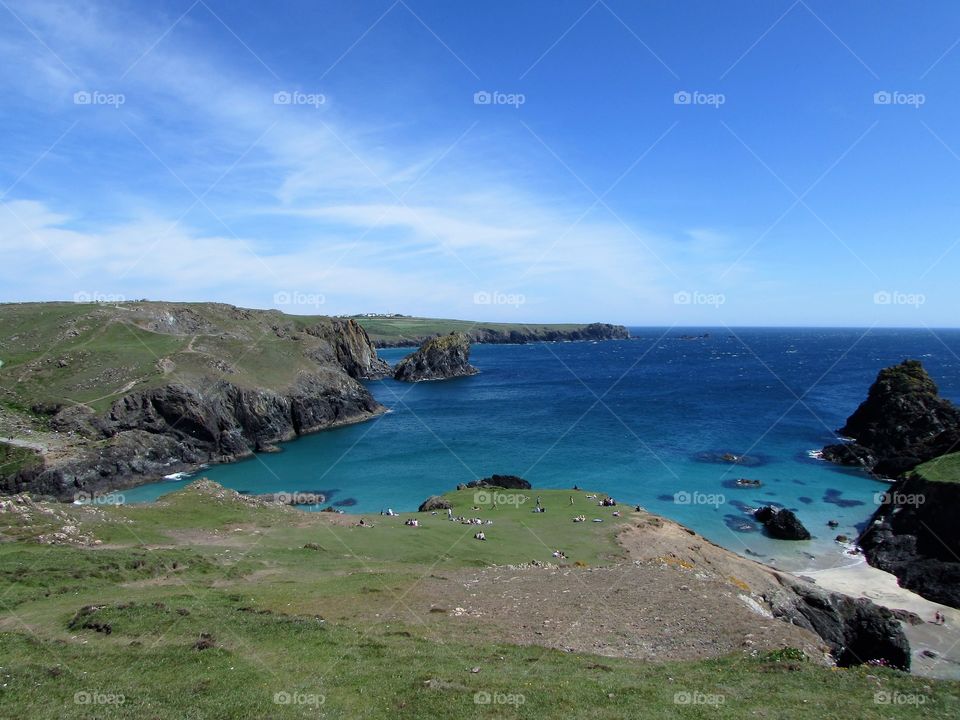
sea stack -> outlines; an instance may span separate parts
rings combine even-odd
[[[394,378],[399,381],[412,382],[446,379],[473,375],[479,372],[476,368],[469,364],[470,340],[465,333],[452,333],[428,340],[415,352],[402,359],[394,368]]]

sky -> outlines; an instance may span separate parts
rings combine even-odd
[[[0,0],[0,301],[153,299],[212,300],[302,314],[385,312],[494,321],[539,322],[607,321],[635,325],[896,326],[957,327],[960,302],[960,5],[953,1],[767,0],[700,1],[622,0],[368,0],[329,2],[223,0],[95,1]]]

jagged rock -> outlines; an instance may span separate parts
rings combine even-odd
[[[774,616],[784,618],[796,625],[817,633],[829,645],[839,667],[847,667],[878,659],[893,667],[908,670],[911,659],[909,643],[893,612],[864,598],[854,599],[842,594],[828,592],[787,575],[774,573],[787,593],[773,592],[766,595]]]
[[[827,446],[823,451],[823,458],[846,465],[861,466],[887,476],[895,477],[923,462],[960,447],[960,410],[939,395],[937,387],[918,360],[905,360],[902,364],[882,369],[870,389],[867,398],[848,419],[839,434],[853,439],[855,443]]]
[[[495,474],[490,477],[472,481],[466,484],[465,488],[490,487],[496,487],[506,489],[531,489],[532,485],[526,480],[517,476],[509,475],[499,475]]]
[[[418,511],[421,512],[429,512],[439,510],[444,510],[452,508],[451,503],[444,497],[435,495],[428,498],[419,506]]]
[[[432,339],[423,344],[418,350],[402,359],[394,369],[394,378],[401,381],[413,382],[461,377],[475,374],[479,371],[469,363],[470,343],[468,336],[462,333],[450,333],[452,334]]]
[[[793,512],[787,509],[777,509],[770,506],[764,506],[755,511],[754,516],[756,520],[762,523],[770,536],[777,539],[792,540],[808,540],[811,536],[809,532],[802,524]]]

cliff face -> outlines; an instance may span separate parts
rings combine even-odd
[[[469,364],[470,342],[468,337],[460,332],[429,340],[418,350],[402,359],[397,365],[394,371],[394,379],[409,382],[445,379],[472,375],[478,373],[477,369]]]
[[[63,310],[69,321],[51,326],[46,337],[27,337],[25,333],[11,333],[13,341],[26,337],[39,348],[60,343],[62,360],[50,367],[43,359],[23,364],[19,370],[18,403],[34,407],[40,419],[29,437],[57,439],[58,452],[46,454],[43,463],[0,478],[0,492],[30,491],[67,500],[79,493],[134,486],[199,464],[230,461],[306,433],[371,418],[385,410],[357,380],[389,375],[390,367],[379,358],[364,329],[356,321],[322,318],[302,319],[271,311],[255,311],[209,304],[132,303],[120,308],[95,307],[78,317],[76,306]],[[103,398],[115,397],[109,404],[74,401],[77,391]],[[29,319],[35,324],[62,308],[42,306]],[[114,345],[101,340],[117,325],[125,325]],[[95,352],[84,340],[86,333],[100,341]],[[133,334],[151,353],[139,353],[140,345],[129,341]],[[154,346],[170,350],[160,358],[151,351]],[[22,388],[35,374],[42,382]]]
[[[823,451],[824,458],[840,464],[862,466],[881,475],[895,477],[925,461],[960,448],[960,410],[939,396],[937,387],[919,361],[907,360],[899,365],[883,369],[870,389],[867,398],[848,419],[840,434],[854,439],[855,443],[826,446]]]
[[[870,564],[895,575],[900,585],[936,602],[960,608],[960,531],[957,521],[960,516],[960,484],[929,481],[916,472],[898,481],[883,495],[881,504],[858,541]]]
[[[522,344],[534,342],[576,341],[624,339],[630,339],[629,331],[623,326],[601,323],[593,323],[576,329],[566,330],[556,329],[522,328],[506,330],[480,326],[471,329],[466,333],[473,344]],[[397,339],[376,339],[377,347],[408,347],[419,346],[436,335],[412,335]]]

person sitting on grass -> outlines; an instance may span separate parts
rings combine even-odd
[[[482,532],[477,532],[474,537],[477,540],[485,541],[486,539],[485,534],[481,531]]]

